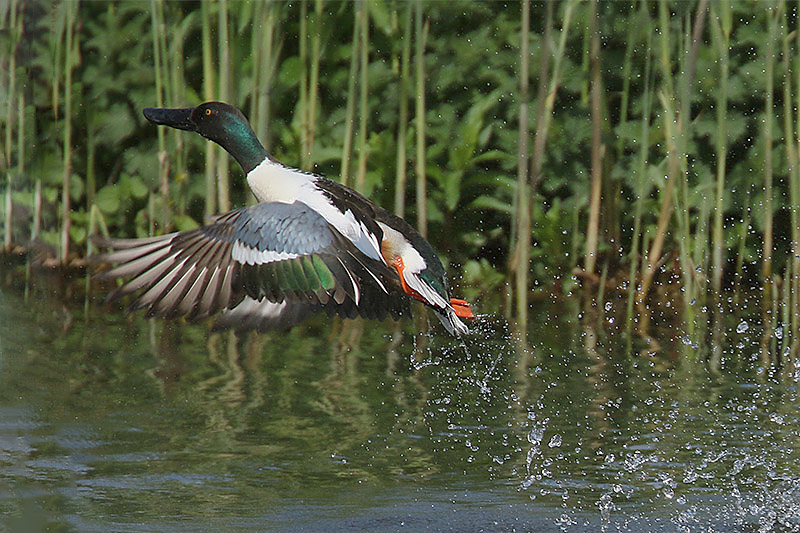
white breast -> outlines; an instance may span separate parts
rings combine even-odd
[[[384,238],[388,243],[394,254],[402,259],[405,267],[409,272],[418,273],[424,270],[427,266],[424,259],[405,237],[404,235],[385,224],[378,222],[384,233]]]
[[[446,309],[450,308],[449,302],[439,294],[418,275],[427,267],[426,261],[404,236],[403,234],[384,224],[379,223],[384,233],[384,238],[394,254],[402,259],[404,267],[402,275],[407,285],[421,296],[430,304],[439,309]]]
[[[302,200],[305,186],[310,183],[311,176],[289,168],[279,163],[265,159],[262,163],[250,171],[247,176],[248,184],[259,202],[278,202],[291,203],[297,200]]]

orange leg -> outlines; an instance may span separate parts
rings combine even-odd
[[[410,296],[424,303],[427,301],[418,293],[407,285],[403,273],[405,268],[402,259],[398,255],[393,262],[398,273],[403,290]],[[457,316],[471,321],[475,319],[474,313],[471,309],[470,304],[464,300],[455,298],[451,298],[450,303],[454,311]]]
[[[397,256],[393,262],[396,269],[398,273],[403,290],[410,296],[426,304],[426,300],[417,292],[408,286],[404,278],[403,272],[405,268],[404,263],[401,257]]]

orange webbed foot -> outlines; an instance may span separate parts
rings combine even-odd
[[[459,318],[463,318],[471,321],[475,319],[475,316],[472,310],[470,305],[467,301],[460,299],[455,298],[451,298],[450,303],[453,308],[455,313]]]

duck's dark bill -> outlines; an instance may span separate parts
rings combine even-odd
[[[183,130],[196,131],[196,125],[192,122],[191,117],[194,108],[157,108],[149,107],[142,110],[146,119],[158,125],[164,125]]]

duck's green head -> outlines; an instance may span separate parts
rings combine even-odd
[[[206,138],[219,144],[237,160],[246,173],[253,169],[267,157],[267,153],[259,141],[246,118],[240,110],[233,106],[222,102],[207,102],[193,108],[145,108],[142,113],[149,121],[159,125],[164,125],[183,130],[196,132]]]

